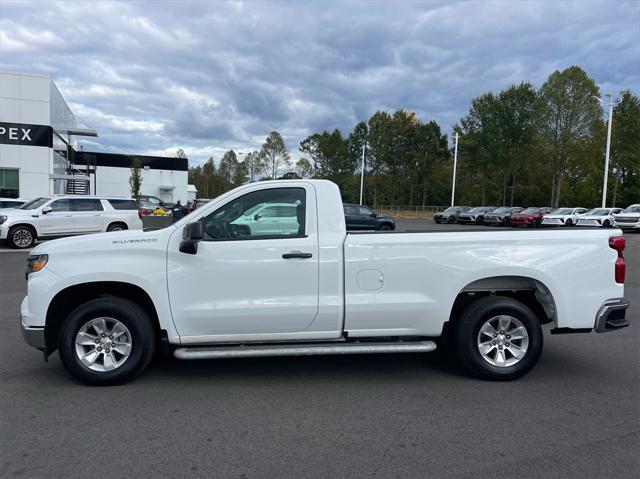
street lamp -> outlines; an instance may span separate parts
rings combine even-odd
[[[458,142],[459,136],[458,132],[456,132],[455,137],[454,157],[453,172],[452,185],[451,202],[451,206],[454,206],[455,194],[456,171],[457,165]]]
[[[613,109],[618,101],[614,101],[612,93],[606,93],[605,95],[609,100],[608,106],[609,108],[608,118],[607,139],[606,143],[605,164],[603,187],[602,198],[602,203],[601,207],[606,208],[607,187],[608,181],[608,175],[610,156],[611,131],[612,127],[612,119]],[[598,100],[603,107],[606,107],[603,99],[594,95],[594,98]]]
[[[363,143],[362,148],[362,158],[361,169],[360,190],[360,200],[359,204],[363,206],[363,195],[364,181],[365,159],[365,143]]]

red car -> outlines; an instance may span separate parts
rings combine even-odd
[[[548,208],[530,207],[519,213],[511,215],[511,226],[516,227],[521,226],[536,227],[540,226],[543,217],[552,211],[552,208]]]

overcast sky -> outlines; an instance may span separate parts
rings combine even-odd
[[[471,98],[528,79],[538,88],[551,72],[576,64],[584,68],[603,91],[640,90],[640,2],[632,1],[401,2],[166,2],[14,2],[0,0],[0,70],[51,75],[78,118],[99,132],[98,144],[86,143],[85,149],[131,153],[172,155],[183,147],[194,164],[212,155],[217,161],[225,150],[247,151],[258,148],[270,130],[279,130],[295,158],[300,140],[312,132],[338,128],[344,133],[379,109],[404,108],[415,111],[422,120],[437,120],[447,134],[458,118],[467,112]]]

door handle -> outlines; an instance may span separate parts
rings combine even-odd
[[[65,217],[72,217],[72,215],[70,214],[66,215],[63,216]]]
[[[286,259],[297,258],[307,259],[312,257],[312,253],[296,252],[289,252],[291,253],[286,253],[282,255],[282,258]]]

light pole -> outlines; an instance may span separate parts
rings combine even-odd
[[[602,198],[602,202],[601,207],[604,208],[606,207],[607,190],[608,182],[608,174],[610,158],[610,148],[611,138],[612,122],[613,108],[617,102],[613,100],[613,96],[610,92],[605,94],[609,101],[608,107],[609,107],[608,117],[607,138],[606,144],[605,163],[603,186]],[[594,96],[600,103],[604,108],[605,106],[604,100],[600,97]]]
[[[454,206],[455,192],[456,175],[457,161],[458,143],[459,135],[457,131],[455,135],[454,159],[453,172],[452,185],[451,202],[451,206]]]
[[[361,169],[360,190],[360,200],[359,204],[362,205],[363,203],[363,195],[364,181],[365,159],[365,143],[363,143],[362,148],[362,160]]]

